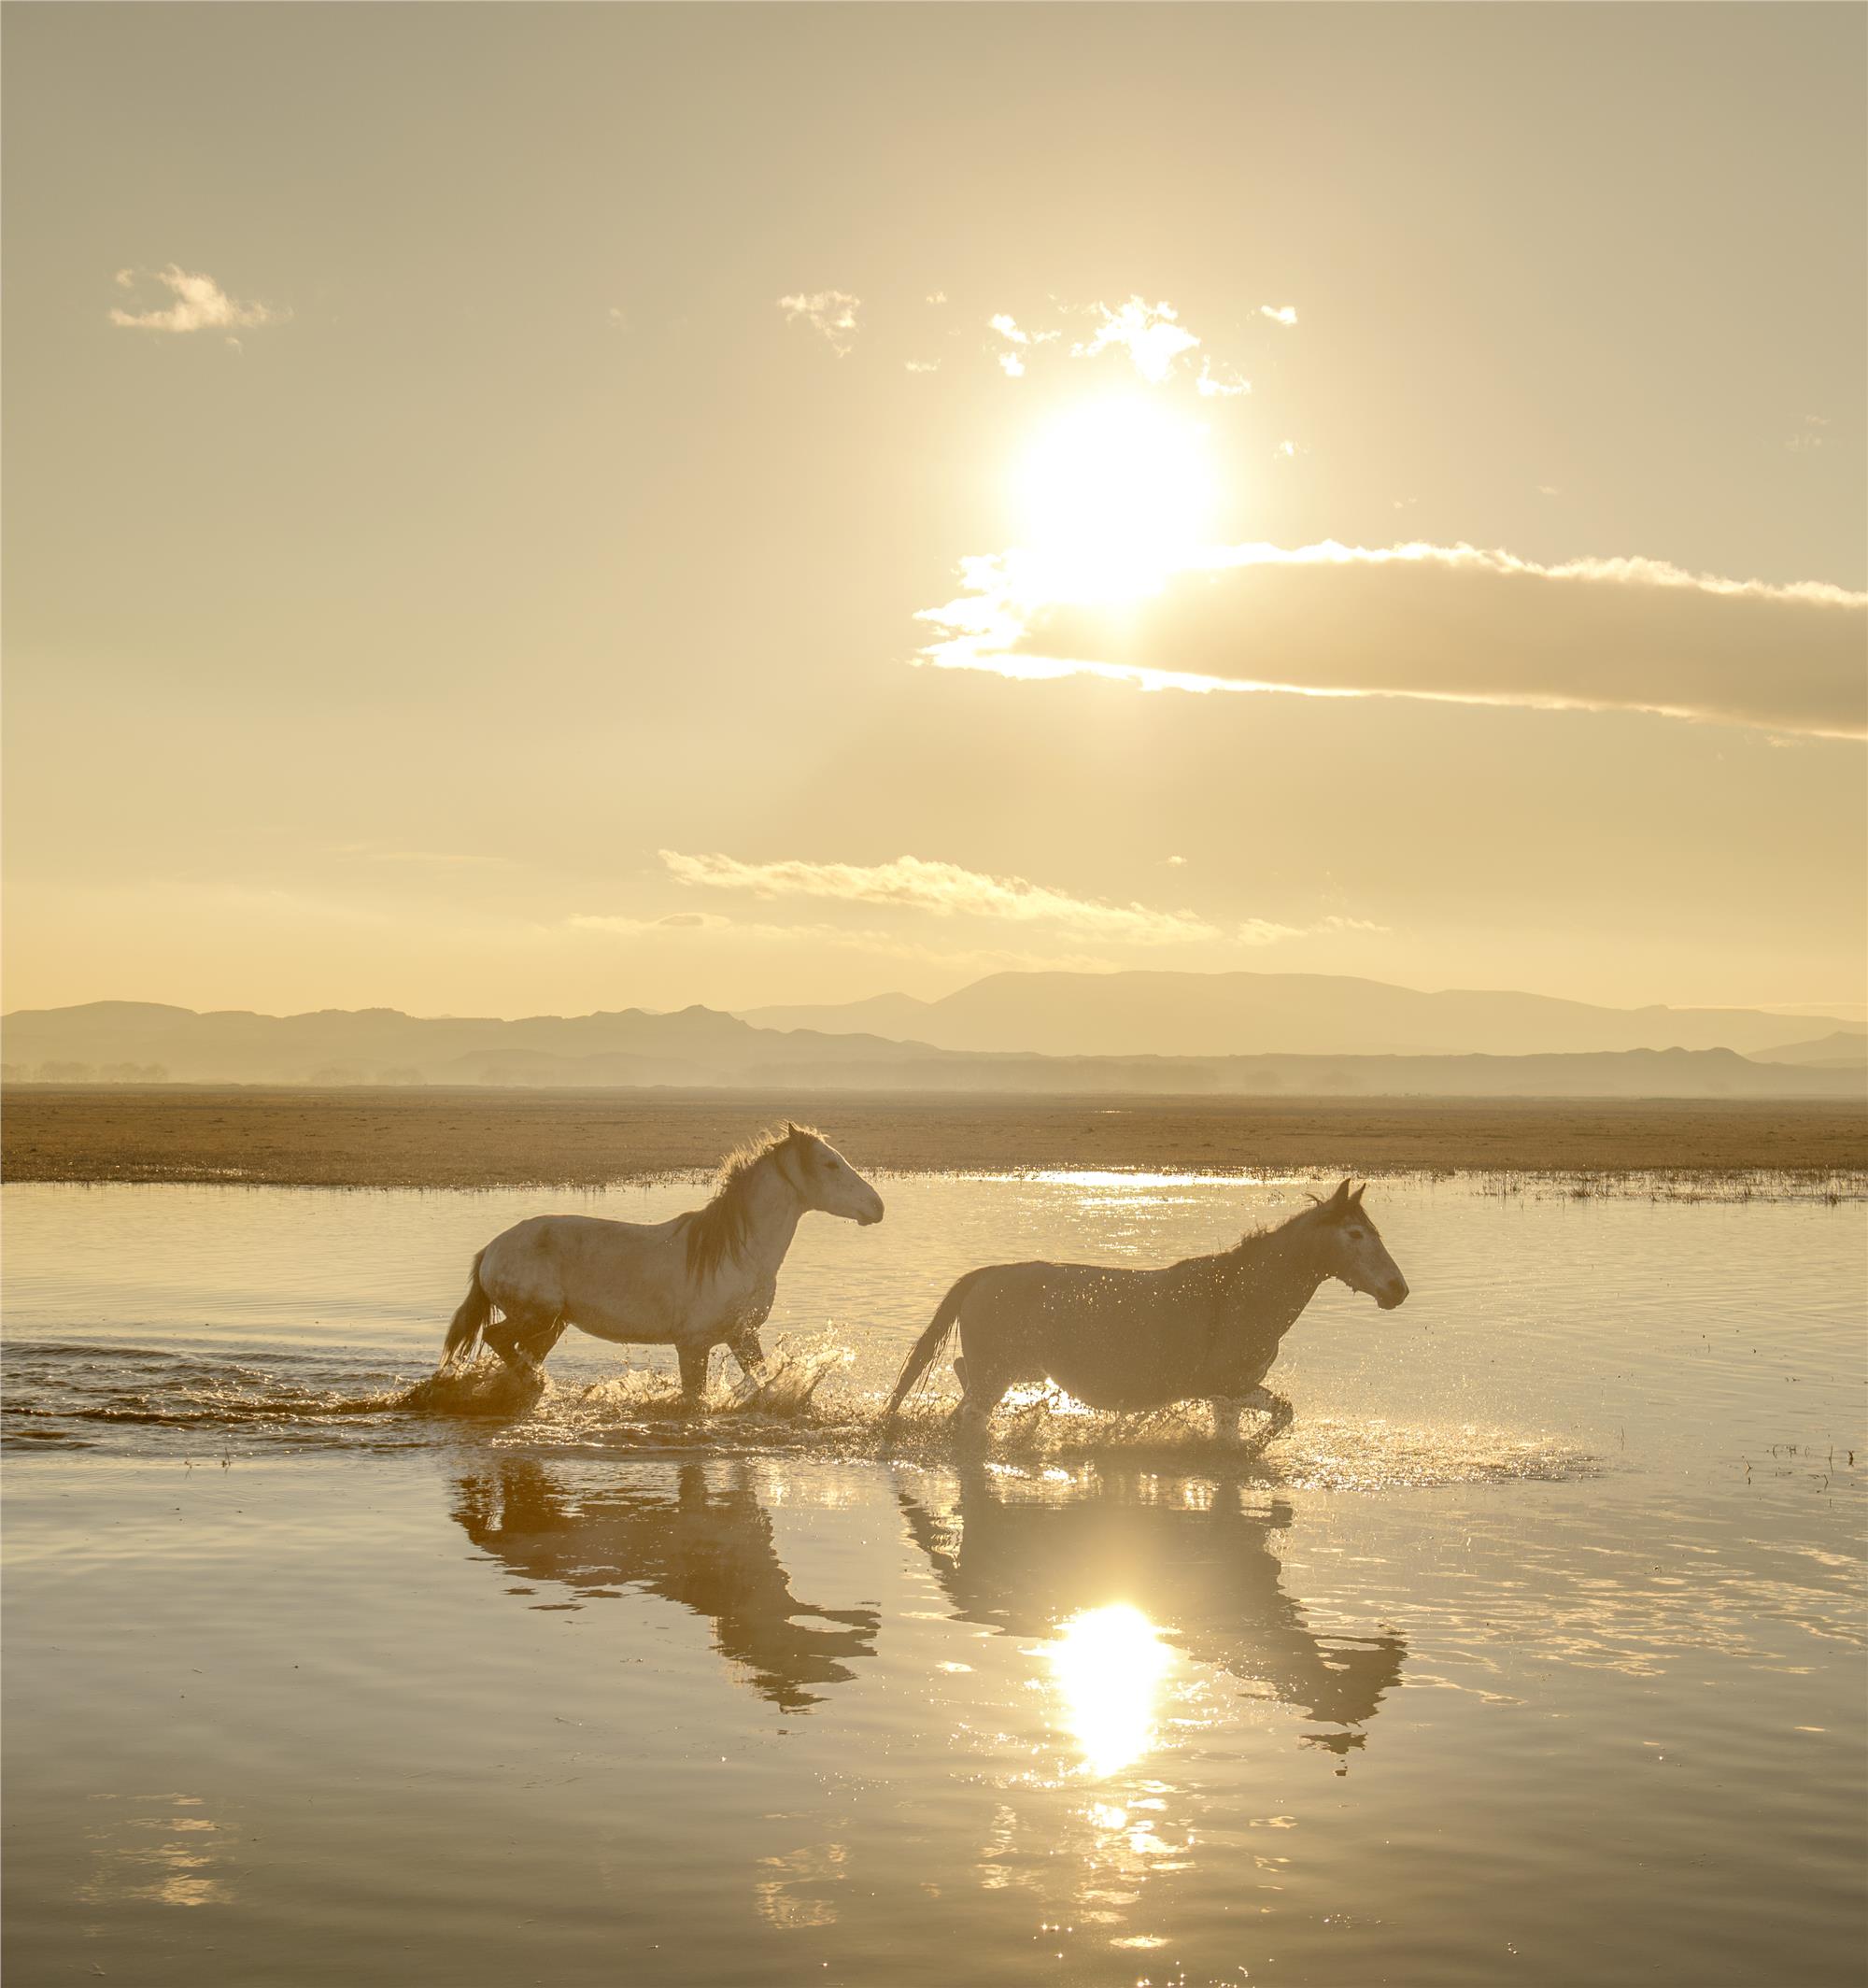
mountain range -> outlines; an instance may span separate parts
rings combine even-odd
[[[1825,1032],[1848,1032],[1840,1020],[1796,1018],[1748,1009],[1613,1008],[1521,992],[1462,990],[1426,992],[1357,977],[1309,973],[1138,972],[1109,973],[1035,972],[994,973],[931,1002],[895,993],[842,1005],[768,1007],[740,1011],[743,1019],[767,1029],[871,1033],[952,1050],[1079,1056],[1401,1055],[1522,1055],[1673,1048],[1726,1048],[1748,1055]]]
[[[4,1018],[7,1081],[487,1085],[1254,1095],[1839,1096],[1859,1094],[1868,1072],[1868,1037],[1825,1018],[1800,1023],[1749,1010],[1609,1009],[1516,993],[1422,993],[1374,982],[1315,974],[996,974],[938,1002],[894,995],[831,1008],[753,1010],[740,1016],[697,1005],[668,1014],[629,1009],[569,1017],[416,1017],[392,1009],[328,1010],[286,1016],[115,1001],[13,1013]]]

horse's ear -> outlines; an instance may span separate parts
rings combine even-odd
[[[787,1139],[795,1141],[800,1137],[800,1129],[795,1122],[787,1120],[785,1124],[785,1134]]]
[[[1334,1210],[1345,1210],[1351,1205],[1351,1179],[1345,1178],[1339,1185],[1334,1195],[1330,1199],[1329,1206]]]
[[[1361,1208],[1367,1183],[1366,1182],[1361,1186],[1355,1188],[1349,1198],[1349,1205],[1351,1209],[1357,1210]]]

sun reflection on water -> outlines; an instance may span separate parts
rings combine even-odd
[[[1065,1703],[1068,1719],[1089,1773],[1100,1778],[1118,1772],[1142,1756],[1153,1746],[1155,1692],[1173,1657],[1148,1619],[1131,1604],[1117,1603],[1084,1612],[1068,1621],[1049,1654]]]

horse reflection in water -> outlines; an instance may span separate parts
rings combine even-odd
[[[903,1515],[959,1619],[1022,1636],[1045,1636],[1094,1611],[1125,1603],[1159,1628],[1161,1639],[1200,1664],[1268,1687],[1278,1699],[1333,1730],[1304,1735],[1305,1740],[1342,1754],[1365,1745],[1364,1726],[1401,1679],[1406,1641],[1391,1629],[1372,1636],[1319,1635],[1309,1628],[1302,1605],[1285,1593],[1271,1535],[1291,1524],[1293,1509],[1281,1499],[1256,1514],[1245,1510],[1240,1482],[1215,1484],[1210,1507],[1196,1511],[1144,1501],[1135,1480],[1109,1479],[1097,1493],[1056,1501],[1005,1496],[986,1469],[975,1465],[962,1473],[957,1505],[940,1512],[899,1492]]]
[[[582,1600],[614,1597],[620,1588],[635,1588],[680,1604],[713,1622],[719,1653],[745,1668],[756,1691],[786,1711],[800,1711],[822,1700],[811,1687],[846,1683],[855,1676],[846,1660],[873,1656],[880,1618],[874,1609],[826,1609],[798,1600],[774,1547],[771,1523],[743,1467],[724,1478],[697,1463],[680,1468],[672,1489],[600,1484],[533,1460],[513,1458],[488,1473],[460,1479],[454,1515],[474,1543],[526,1581],[559,1583]]]

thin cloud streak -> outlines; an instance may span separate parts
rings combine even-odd
[[[963,916],[1054,926],[1085,937],[1125,944],[1225,944],[1257,946],[1325,932],[1353,930],[1381,931],[1381,926],[1335,916],[1303,928],[1258,918],[1224,926],[1188,911],[1168,911],[1077,896],[1015,876],[1000,876],[907,855],[883,864],[862,865],[789,860],[752,864],[720,854],[691,855],[662,849],[661,859],[674,878],[689,886],[746,892],[767,899],[800,896],[915,910],[941,917]]]
[[[941,632],[920,654],[927,663],[1028,678],[1093,674],[1159,689],[1393,697],[1547,709],[1622,710],[1832,738],[1868,737],[1868,596],[1818,582],[1779,586],[1689,574],[1665,562],[1640,559],[1586,560],[1548,567],[1499,551],[1414,544],[1372,550],[1329,543],[1294,549],[1257,544],[1210,550],[1121,619],[1033,592],[1017,554],[964,562],[967,594],[920,617]]]
[[[944,917],[956,915],[1054,925],[1102,937],[1148,944],[1219,940],[1221,929],[1189,912],[1158,912],[1137,904],[1122,905],[1075,896],[1014,876],[1003,877],[968,870],[958,865],[905,855],[884,864],[863,865],[790,860],[750,864],[721,854],[691,855],[666,849],[658,853],[674,878],[690,886],[750,892],[763,898],[800,896],[914,909]]]

